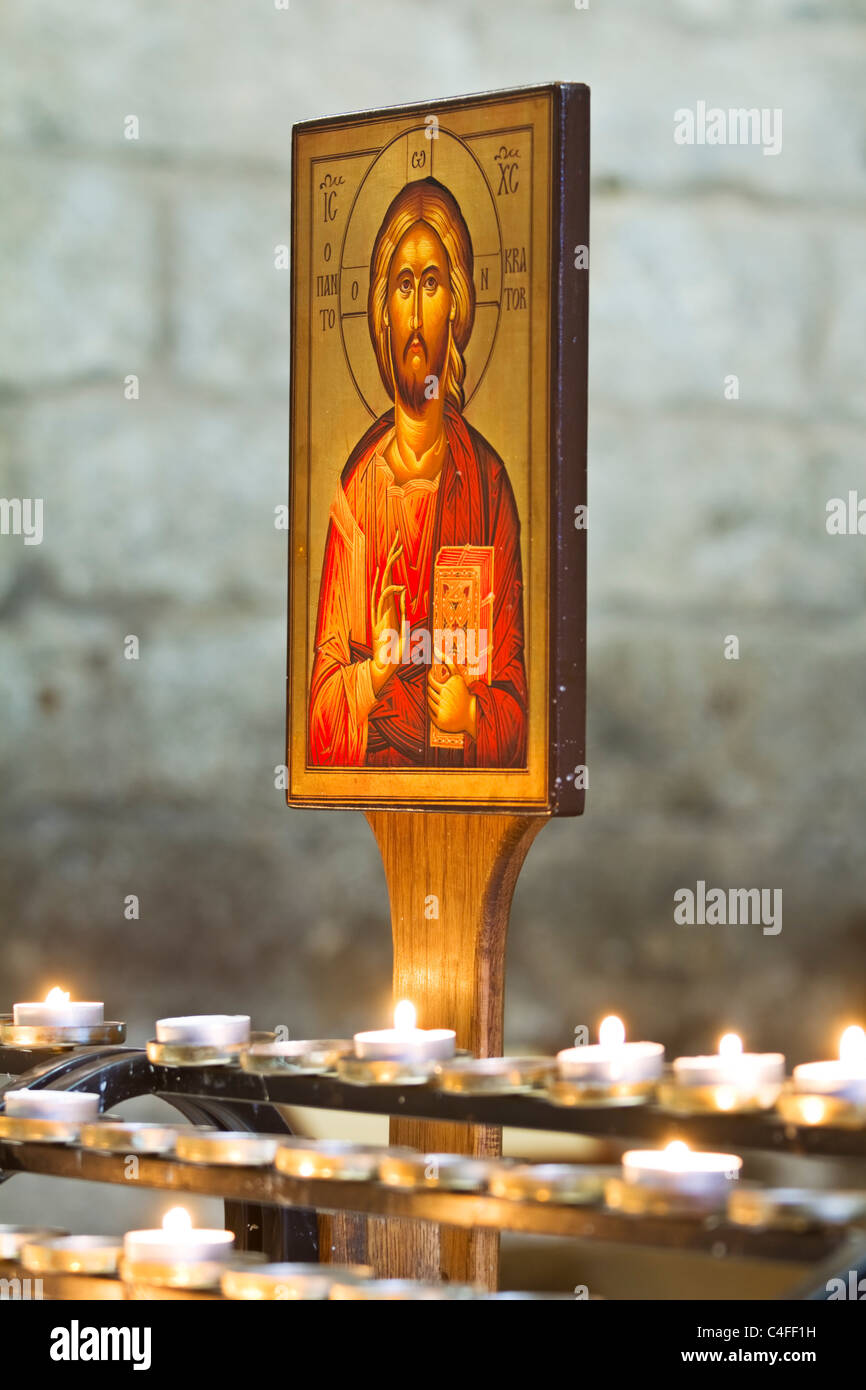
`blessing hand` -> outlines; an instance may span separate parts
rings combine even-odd
[[[372,644],[371,680],[375,694],[378,695],[385,683],[400,664],[400,645],[406,614],[406,591],[404,586],[389,583],[392,568],[402,552],[399,537],[395,535],[383,568],[377,569],[371,594],[370,609]]]

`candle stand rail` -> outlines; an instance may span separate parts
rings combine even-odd
[[[571,1108],[556,1106],[539,1095],[475,1096],[445,1094],[427,1085],[355,1086],[329,1075],[255,1074],[233,1066],[182,1068],[155,1066],[138,1047],[114,1046],[56,1051],[0,1048],[0,1072],[15,1078],[0,1090],[27,1087],[101,1092],[103,1111],[145,1094],[162,1098],[193,1124],[258,1133],[291,1135],[291,1128],[278,1106],[300,1106],[546,1130],[608,1139],[657,1143],[680,1137],[695,1145],[827,1157],[866,1156],[866,1131],[852,1128],[791,1125],[770,1114],[673,1116],[654,1106]],[[719,1216],[634,1216],[597,1206],[557,1205],[541,1201],[517,1202],[482,1194],[429,1190],[401,1191],[376,1182],[293,1178],[274,1169],[183,1162],[171,1156],[138,1155],[138,1186],[221,1198],[239,1250],[264,1252],[271,1260],[308,1261],[319,1258],[322,1214],[351,1213],[364,1217],[407,1219],[453,1227],[516,1232],[796,1264],[804,1266],[802,1282],[787,1296],[822,1298],[829,1277],[866,1274],[866,1229],[822,1226],[802,1231],[740,1228]],[[0,1143],[0,1182],[21,1172],[128,1185],[124,1156],[70,1145]]]

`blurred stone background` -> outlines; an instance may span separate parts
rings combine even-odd
[[[707,1048],[729,1026],[795,1060],[828,1055],[845,1023],[864,1016],[866,693],[863,537],[827,536],[825,502],[864,485],[866,272],[866,12],[860,0],[668,0],[592,0],[586,11],[565,0],[439,0],[293,0],[287,12],[269,0],[5,1],[0,16],[2,164],[0,390],[0,495],[45,498],[44,544],[0,537],[0,1009],[60,982],[77,996],[102,998],[142,1041],[160,1014],[249,1010],[260,1028],[284,1023],[294,1036],[341,1033],[386,1020],[390,1004],[390,942],[382,863],[362,815],[288,811],[273,779],[283,755],[286,537],[272,522],[287,493],[289,273],[274,269],[274,246],[290,239],[290,125],[328,113],[559,78],[589,82],[593,95],[590,456],[589,788],[587,816],[547,827],[531,851],[517,889],[510,936],[507,1032],[513,1046],[554,1049],[611,1009],[672,1052]],[[680,147],[673,142],[673,111],[697,103],[783,108],[783,149],[774,159],[754,147]],[[711,886],[782,888],[784,928],[675,926],[672,893],[701,879]],[[140,637],[140,661],[124,660],[123,637]],[[740,660],[723,659],[725,635],[739,635]],[[140,897],[140,920],[124,920],[126,895]],[[123,398],[127,374],[140,377],[140,400]],[[740,400],[723,398],[729,373],[740,377]],[[139,117],[140,139],[123,138],[127,115]]]

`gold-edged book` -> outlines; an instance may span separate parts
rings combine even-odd
[[[474,546],[442,546],[437,553],[434,570],[433,603],[433,670],[437,680],[444,680],[449,675],[442,658],[458,668],[468,685],[479,680],[490,681],[493,657],[492,632],[494,547]],[[434,747],[462,747],[464,734],[441,731],[430,721],[430,744]]]

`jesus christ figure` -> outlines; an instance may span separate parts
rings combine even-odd
[[[394,404],[364,435],[347,460],[331,509],[322,572],[309,709],[309,761],[312,766],[518,768],[526,765],[527,711],[519,521],[505,465],[489,444],[463,417],[464,353],[472,330],[475,307],[472,242],[458,203],[443,185],[429,178],[406,184],[390,204],[376,238],[371,259],[368,323],[382,381]],[[488,670],[482,680],[447,655],[419,661],[414,654],[432,649],[434,563],[441,547],[490,546],[493,558],[493,598]],[[452,736],[449,747],[431,746],[432,728]]]

